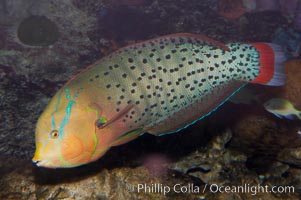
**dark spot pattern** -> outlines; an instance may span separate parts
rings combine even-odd
[[[153,127],[162,123],[166,120],[174,120],[174,124],[183,117],[175,114],[189,109],[194,105],[199,105],[200,109],[194,109],[189,112],[199,112],[201,118],[203,107],[209,107],[211,102],[218,98],[227,89],[231,89],[231,83],[236,80],[243,81],[251,81],[259,74],[258,65],[258,53],[253,46],[246,44],[241,44],[235,43],[226,45],[230,48],[230,51],[226,51],[205,41],[194,38],[188,38],[184,36],[182,37],[159,38],[145,43],[141,43],[134,46],[130,46],[120,50],[105,58],[102,65],[107,66],[100,69],[89,78],[90,84],[101,85],[101,80],[106,90],[105,100],[116,106],[113,110],[119,112],[132,102],[136,107],[124,117],[123,122],[134,128],[136,124],[141,124],[138,126]]]

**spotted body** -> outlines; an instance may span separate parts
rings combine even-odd
[[[281,65],[284,59],[282,52],[274,45],[263,43],[245,44],[237,43],[223,44],[202,36],[189,34],[178,34],[161,37],[126,47],[104,58],[73,78],[54,96],[49,105],[39,119],[36,132],[36,140],[37,148],[34,160],[38,166],[53,167],[71,167],[90,162],[97,159],[105,153],[109,148],[126,142],[145,132],[157,135],[178,131],[215,110],[234,93],[249,82],[271,85],[281,85],[285,82]],[[68,139],[69,135],[77,140],[85,151],[73,153],[76,146],[71,144],[72,139]],[[58,139],[53,139],[45,145],[45,140],[53,130],[57,130],[59,134]],[[58,151],[47,154],[47,149],[51,142]],[[65,149],[61,147],[64,142],[68,143],[69,152],[64,154]],[[59,155],[60,159],[54,158]]]

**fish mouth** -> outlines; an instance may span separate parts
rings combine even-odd
[[[41,159],[39,152],[40,151],[36,151],[32,159],[32,163],[36,166],[39,167],[54,168],[52,165],[53,165],[51,161],[48,159]]]
[[[33,164],[38,167],[39,167],[54,168],[56,168],[51,165],[51,164],[52,163],[47,160],[32,160]]]

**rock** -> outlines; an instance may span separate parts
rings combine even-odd
[[[301,167],[301,147],[296,147],[298,148],[287,148],[281,151],[277,156],[278,160],[282,161],[282,162],[294,165]]]
[[[6,42],[6,38],[7,36],[4,29],[0,27],[0,50],[4,48],[5,48]]]
[[[59,36],[58,28],[57,28],[56,24],[44,16],[30,16],[22,21],[18,27],[18,37],[21,42],[27,45],[36,46],[48,46],[53,44],[58,40]]]
[[[288,147],[296,147],[301,145],[301,139],[297,131],[300,129],[300,124],[296,121],[292,121],[282,120],[267,112],[263,110],[257,110],[250,111],[249,109],[244,116],[245,117],[239,116],[232,129],[234,137],[230,145],[237,147],[246,152],[251,153],[259,152],[266,155],[277,155],[283,148]],[[252,126],[249,125],[252,124]]]
[[[204,150],[195,152],[188,156],[185,156],[183,159],[172,164],[170,168],[181,172],[198,178],[205,183],[212,184],[226,184],[230,183],[226,180],[231,176],[236,177],[235,181],[238,180],[238,174],[243,172],[238,172],[230,170],[234,168],[230,165],[236,165],[235,170],[240,170],[244,171],[244,166],[247,159],[245,155],[225,148],[226,145],[232,137],[230,130],[214,138],[210,144],[206,146]],[[231,182],[233,183],[233,181],[230,177]],[[227,179],[224,177],[227,176]]]
[[[297,109],[301,110],[301,104],[300,100],[301,92],[301,78],[300,80],[301,74],[301,67],[300,69],[301,63],[301,59],[295,59],[288,61],[285,65],[285,71],[287,75],[286,85],[283,88],[282,97],[292,102]]]
[[[111,170],[98,168],[98,171],[94,174],[87,175],[80,173],[73,171],[72,179],[66,182],[66,178],[61,180],[57,175],[64,174],[66,175],[66,171],[54,170],[39,172],[30,163],[19,160],[11,161],[4,166],[2,164],[0,170],[1,175],[0,182],[0,198],[9,200],[14,199],[26,200],[37,199],[100,199],[104,200],[115,199],[174,199],[178,200],[183,199],[195,199],[199,197],[199,194],[187,193],[177,193],[172,189],[176,184],[180,184],[186,187],[193,182],[189,177],[177,176],[171,174],[167,177],[154,177],[149,175],[148,171],[144,167],[130,168],[116,168]],[[52,185],[50,179],[59,181]],[[157,183],[157,192],[154,188]],[[142,188],[145,184],[148,188]],[[165,188],[165,196],[163,189],[158,188]],[[166,192],[169,187],[170,191]],[[1,159],[4,160],[3,156]],[[21,167],[16,167],[18,165]]]
[[[188,199],[205,199],[209,200],[224,199],[252,199],[257,198],[278,200],[283,199],[287,199],[298,200],[298,195],[293,193],[277,194],[253,191],[254,192],[215,192],[216,186],[223,187],[229,186],[230,187],[243,186],[247,188],[256,187],[260,184],[266,186],[271,187],[275,184],[280,185],[292,185],[296,186],[301,185],[300,177],[295,175],[301,171],[294,169],[290,169],[288,165],[280,163],[274,165],[272,170],[260,176],[254,172],[247,170],[244,164],[247,157],[243,154],[232,150],[225,146],[231,138],[231,133],[228,131],[212,139],[214,140],[201,152],[196,152],[170,165],[168,173],[161,176],[155,176],[149,172],[145,166],[129,167],[124,166],[122,167],[105,166],[98,162],[88,165],[72,169],[49,169],[37,168],[30,164],[29,160],[17,159],[1,156],[0,171],[0,199],[5,199],[9,200],[14,199],[26,200],[43,199],[100,199],[104,200],[115,199],[153,199],[164,200],[173,199],[177,200]],[[209,170],[205,171],[198,169],[198,167],[203,168],[205,162]],[[202,182],[205,181],[208,185]]]
[[[60,81],[65,81],[87,64],[95,61],[96,53],[95,49],[98,49],[93,42],[89,40],[88,34],[96,27],[96,18],[74,7],[70,1],[48,1],[44,0],[38,1],[26,1],[12,0],[14,1],[2,0],[2,8],[8,12],[1,12],[1,19],[0,24],[5,24],[1,28],[6,34],[5,48],[1,48],[0,64],[7,66],[14,66],[15,74],[27,77],[29,81],[39,84],[44,80],[55,82]],[[83,64],[81,59],[84,57],[85,59]],[[36,37],[32,38],[33,34]]]

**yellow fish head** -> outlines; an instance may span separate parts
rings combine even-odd
[[[131,104],[127,106],[117,114],[112,111],[112,107],[104,105],[101,106],[96,103],[89,103],[89,99],[83,95],[79,97],[78,92],[72,98],[68,89],[61,90],[56,94],[40,117],[37,124],[35,136],[36,150],[32,160],[38,167],[57,168],[67,168],[79,166],[96,160],[102,156],[111,147],[123,144],[141,135],[145,131],[141,128],[128,125],[130,124],[123,123],[122,119],[134,106]],[[64,93],[66,94],[64,98]]]
[[[73,167],[88,163],[96,159],[93,155],[97,146],[98,142],[96,135],[95,121],[97,117],[96,114],[92,113],[87,108],[80,105],[75,101],[64,98],[60,99],[60,95],[56,95],[52,100],[44,112],[40,117],[37,124],[35,136],[36,150],[33,159],[32,159],[35,164],[40,167],[55,168],[66,168]]]

